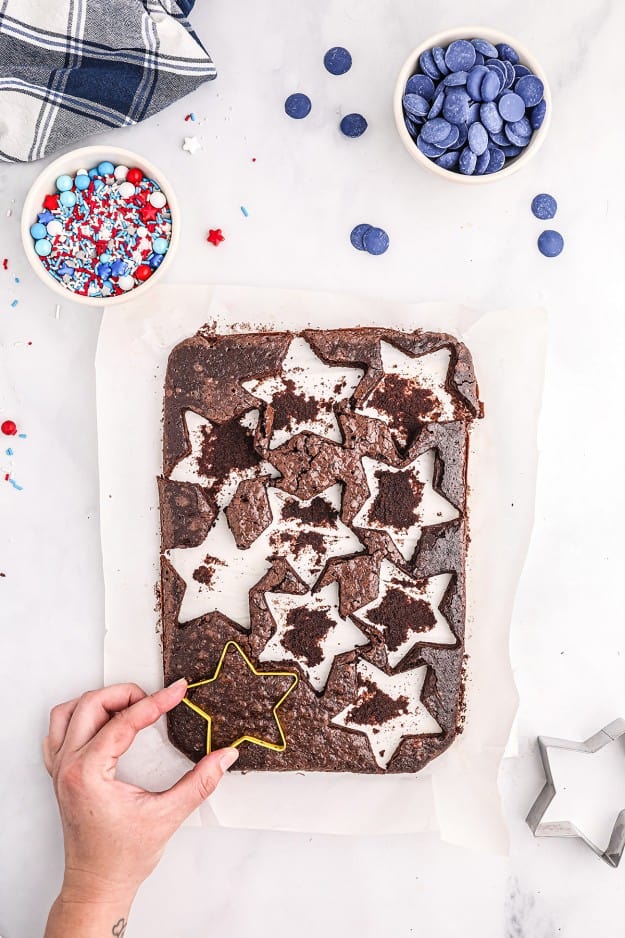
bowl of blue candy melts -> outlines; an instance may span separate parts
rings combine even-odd
[[[445,179],[471,185],[482,184],[506,177],[524,167],[541,147],[547,135],[551,119],[552,101],[547,78],[540,64],[520,42],[502,32],[481,26],[464,26],[434,35],[412,51],[399,72],[394,94],[394,118],[400,138],[414,160],[428,170]]]
[[[79,148],[66,153],[47,165],[35,180],[26,196],[22,210],[21,233],[25,253],[36,275],[50,288],[67,301],[100,308],[122,303],[153,286],[161,280],[173,261],[180,234],[180,210],[172,186],[161,171],[142,155],[116,146],[99,145]]]

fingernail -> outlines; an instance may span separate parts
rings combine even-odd
[[[186,688],[187,683],[185,678],[180,678],[168,686],[168,689],[178,689],[185,685]]]
[[[222,771],[225,772],[236,762],[239,756],[239,751],[235,748],[227,748],[224,752],[219,761]]]

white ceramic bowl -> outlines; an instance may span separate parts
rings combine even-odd
[[[544,142],[550,125],[552,109],[552,100],[549,85],[545,74],[539,63],[519,41],[500,31],[482,26],[464,26],[441,32],[425,40],[410,53],[400,70],[394,92],[393,108],[396,126],[400,137],[407,150],[414,160],[427,170],[446,180],[469,185],[485,184],[508,177],[526,165],[538,151]],[[499,172],[480,176],[469,176],[440,167],[421,152],[405,126],[402,100],[407,80],[416,72],[422,52],[435,46],[446,46],[456,39],[484,38],[494,44],[507,43],[519,53],[520,63],[525,65],[544,83],[544,97],[547,105],[545,117],[542,126],[533,135],[530,143],[519,156],[507,162]]]
[[[115,146],[99,145],[79,148],[61,156],[45,167],[32,185],[25,199],[21,219],[21,231],[23,247],[33,270],[42,282],[65,300],[99,308],[117,305],[135,297],[140,290],[142,297],[145,291],[155,285],[163,276],[172,263],[178,243],[181,223],[179,206],[172,187],[162,172],[140,154]],[[109,160],[116,165],[120,164],[141,169],[144,174],[155,180],[166,196],[171,210],[172,229],[169,247],[162,262],[149,279],[126,293],[110,297],[93,297],[81,296],[64,287],[48,273],[35,251],[30,229],[42,207],[45,196],[56,192],[56,179],[62,174],[74,175],[78,169],[95,167],[104,160]]]

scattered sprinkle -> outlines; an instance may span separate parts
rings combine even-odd
[[[60,318],[60,314],[61,308],[60,304],[55,305],[55,319],[59,319]]]
[[[12,448],[10,447],[5,450],[7,456],[13,456],[14,454],[14,452]]]
[[[190,137],[185,137],[182,149],[192,155],[202,149],[200,142],[196,136]]]
[[[190,121],[195,122],[196,118],[194,113],[192,112],[188,114],[187,114],[184,119],[187,123],[190,119]]]
[[[221,229],[210,229],[209,234],[206,240],[215,246],[217,246],[225,240]]]
[[[10,303],[11,308],[15,308],[18,304],[19,301],[16,299]]]
[[[252,159],[252,162],[256,162],[257,160],[256,156],[255,158],[254,156]]]
[[[8,259],[6,258],[4,258],[2,264],[4,270],[7,270],[8,268]]]
[[[4,435],[9,436],[13,436],[17,434],[17,425],[13,420],[7,419],[0,426],[0,430]]]
[[[14,280],[15,283],[18,284],[20,283],[20,281],[19,277],[15,277]]]
[[[12,209],[9,208],[6,213],[6,217],[11,217],[12,213]]]
[[[249,216],[249,213],[245,206],[241,206],[241,211],[246,218]]]
[[[27,438],[27,434],[25,433],[19,433],[18,436],[18,438],[22,439],[26,439]]]
[[[20,485],[12,478],[7,479],[14,489],[21,491],[23,490],[23,486]]]

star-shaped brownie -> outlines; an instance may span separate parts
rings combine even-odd
[[[425,665],[392,675],[387,674],[365,659],[360,658],[356,667],[358,690],[356,701],[349,705],[332,719],[332,724],[366,735],[378,767],[385,769],[403,740],[411,736],[434,735],[442,733],[442,729],[426,708],[421,699],[427,669]]]
[[[239,745],[245,741],[278,751],[286,749],[286,740],[277,714],[278,710],[299,681],[294,672],[261,670],[256,668],[237,643],[231,640],[225,646],[216,670],[212,677],[190,684],[183,702],[207,723],[207,753],[220,748]]]

